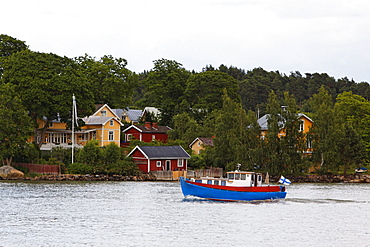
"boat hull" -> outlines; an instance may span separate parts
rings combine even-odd
[[[249,190],[239,191],[230,190],[230,188],[223,189],[219,186],[215,188],[198,183],[191,182],[183,177],[180,177],[180,181],[182,192],[184,196],[193,196],[211,200],[232,201],[244,201],[265,200],[284,199],[286,196],[285,188],[281,186],[271,186],[271,191],[267,191],[268,186],[258,187],[249,187],[254,189]],[[261,188],[260,192],[255,188]],[[280,188],[277,192],[275,187]]]

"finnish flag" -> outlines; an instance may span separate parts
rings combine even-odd
[[[291,181],[286,178],[282,176],[281,177],[279,181],[279,183],[281,183],[285,185],[290,185],[291,183]]]

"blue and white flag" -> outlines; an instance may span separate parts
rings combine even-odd
[[[286,178],[282,176],[281,177],[279,181],[279,183],[281,183],[285,185],[290,185],[291,183],[291,181]]]

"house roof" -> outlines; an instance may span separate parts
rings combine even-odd
[[[133,122],[138,122],[141,116],[143,111],[141,110],[129,110],[127,111],[126,112],[126,113],[129,119]]]
[[[113,117],[109,117],[93,116],[89,116],[89,117],[84,119],[86,125],[105,125],[108,121],[113,120],[114,120],[120,123],[120,125],[124,125],[122,123],[115,118]]]
[[[185,159],[189,159],[190,155],[180,146],[137,146],[127,155],[129,156],[136,150],[140,150],[141,153],[148,159],[180,159],[178,158]]]
[[[156,117],[160,116],[161,112],[158,108],[152,107],[145,107],[143,111],[142,110],[142,115],[140,116],[142,116],[147,112],[151,113]]]
[[[202,144],[206,146],[211,146],[211,147],[215,146],[213,144],[213,138],[207,138],[197,137],[189,146],[189,147],[193,147],[192,146],[195,142],[199,140],[201,143],[202,141]]]
[[[260,126],[261,130],[268,130],[268,118],[269,114],[267,114],[263,116],[257,120],[257,122]],[[303,117],[307,119],[312,122],[313,122],[312,119],[311,119],[306,115],[302,113],[298,113],[298,118],[302,118]],[[279,125],[284,126],[285,121],[281,121],[280,120]]]
[[[111,113],[112,111],[112,113],[117,119],[121,119],[120,118],[116,113],[116,112],[111,109],[107,104],[102,105],[97,111],[96,109],[96,112],[91,116],[95,116],[100,113],[100,112],[105,106]],[[99,105],[96,105],[97,108]]]
[[[158,126],[155,128],[154,129],[152,125],[150,129],[149,129],[144,126],[146,125],[132,125],[130,126],[124,130],[123,129],[123,133],[132,128],[134,128],[140,132],[145,133],[165,133],[170,130],[171,130],[171,128],[167,126]]]

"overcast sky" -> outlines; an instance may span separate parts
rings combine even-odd
[[[338,79],[346,76],[358,82],[365,81],[370,82],[370,1],[366,0],[190,0],[183,1],[175,0],[10,0],[1,2],[0,33],[8,35],[26,42],[32,51],[49,52],[68,57],[81,56],[85,54],[98,58],[104,55],[110,55],[127,59],[129,69],[136,72],[153,69],[153,60],[164,58],[177,61],[189,70],[201,71],[207,64],[217,68],[220,64],[236,66],[247,71],[259,66],[268,71],[279,71],[288,75],[293,71],[304,73],[326,73]]]

